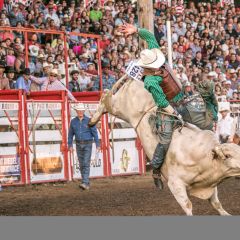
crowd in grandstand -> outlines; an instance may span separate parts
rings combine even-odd
[[[138,25],[136,4],[126,0],[89,1],[87,5],[85,1],[74,0],[50,1],[34,0],[28,7],[21,2],[6,0],[0,15],[0,89],[7,89],[22,88],[27,92],[31,91],[48,90],[48,86],[42,84],[44,78],[54,75],[54,81],[60,81],[63,85],[66,84],[65,60],[66,49],[64,48],[63,35],[39,32],[33,33],[29,32],[26,39],[20,28],[61,31],[67,32],[67,62],[69,70],[69,81],[68,88],[71,92],[92,91],[99,90],[99,74],[98,62],[102,62],[103,76],[103,89],[111,88],[118,78],[122,76],[130,60],[138,58],[140,53],[139,40],[137,36],[130,36],[126,38],[117,30],[120,25],[127,23]],[[155,0],[154,5],[154,33],[163,53],[167,55],[167,35],[166,24],[167,18],[171,17],[172,42],[174,71],[183,83],[193,83],[199,81],[203,78],[208,78],[214,80],[216,94],[219,98],[240,99],[240,9],[235,8],[230,0],[222,6],[218,3],[205,3],[199,2],[197,5],[190,1],[187,6],[182,0],[173,0],[171,7],[166,6],[167,1]],[[95,38],[82,37],[70,34],[71,32],[78,33],[96,34],[101,36],[99,49]],[[26,65],[25,52],[26,40],[28,44],[28,64],[29,71],[25,69]],[[17,27],[15,31],[2,27]],[[101,54],[101,59],[98,59],[98,50]]]

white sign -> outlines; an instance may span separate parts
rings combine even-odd
[[[139,157],[137,149],[135,145],[135,141],[124,141],[120,142],[115,142],[114,145],[114,159],[113,161],[112,151],[111,154],[111,161],[112,175],[117,175],[121,174],[122,175],[132,173],[139,173],[140,169],[139,168]]]
[[[31,110],[34,108],[34,110],[61,110],[62,108],[61,103],[51,103],[43,102],[45,103],[35,102],[31,102],[33,103],[28,103],[28,109]]]
[[[20,164],[20,160],[18,155],[0,155],[0,183],[9,184],[11,184],[15,182],[19,182],[21,179],[21,173]]]
[[[4,102],[0,102],[0,110],[18,110],[18,103],[14,103]]]
[[[141,80],[143,76],[144,69],[143,68],[138,66],[136,61],[131,61],[128,66],[126,70],[127,75],[136,80],[142,81]]]

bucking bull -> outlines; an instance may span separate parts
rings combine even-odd
[[[192,195],[201,199],[208,199],[212,206],[217,210],[220,215],[230,215],[223,208],[218,198],[217,185],[226,178],[240,175],[240,147],[235,144],[229,143],[220,145],[213,132],[206,130],[202,130],[190,124],[186,124],[180,132],[178,128],[175,130],[173,136],[165,161],[161,169],[162,174],[166,180],[169,188],[179,204],[187,215],[192,215],[192,204],[188,196]],[[96,113],[92,117],[90,121],[90,125],[96,124],[104,113],[109,113],[131,124],[135,129],[141,141],[144,150],[149,159],[152,159],[154,151],[157,145],[159,140],[158,136],[153,133],[148,120],[152,112],[157,110],[151,95],[144,87],[142,82],[130,79],[125,80],[120,79],[113,87],[110,91],[104,93],[102,97]]]

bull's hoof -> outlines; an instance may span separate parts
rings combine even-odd
[[[160,189],[158,190],[163,190],[164,186],[162,180],[161,181],[161,176],[158,175],[156,176],[153,175],[154,185],[155,183],[156,188]]]

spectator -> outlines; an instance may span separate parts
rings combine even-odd
[[[219,121],[218,121],[216,133],[219,139],[220,143],[233,142],[233,138],[235,133],[236,128],[234,120],[229,114],[230,110],[230,105],[228,102],[224,102],[220,107],[219,111],[221,115],[221,117]]]
[[[12,6],[12,10],[9,14],[9,18],[11,26],[16,27],[17,23],[19,22],[24,25],[26,21],[26,19],[25,19],[23,14],[22,13],[19,9],[19,5],[17,4],[16,4]]]
[[[58,27],[60,26],[60,22],[59,18],[54,9],[54,5],[52,4],[53,3],[49,4],[48,8],[48,12],[45,16],[45,20],[49,19],[49,18],[53,20],[56,26]]]
[[[93,86],[93,81],[92,83],[91,78],[88,74],[87,75],[83,69],[80,69],[79,80],[80,91],[86,91],[91,90]]]
[[[76,100],[69,90],[57,79],[59,74],[58,75],[58,71],[55,69],[51,69],[48,77],[38,78],[37,78],[33,76],[30,77],[30,80],[40,85],[41,85],[41,91],[50,91],[63,90],[67,91],[68,98],[73,101],[77,101]]]
[[[85,53],[79,57],[81,58],[80,64],[80,68],[86,70],[87,70],[88,65],[89,55],[86,53]]]
[[[102,16],[102,12],[103,11],[99,10],[98,4],[94,4],[93,8],[94,9],[90,11],[90,15],[89,16],[91,21],[94,22],[99,22],[102,18],[103,14]]]
[[[15,67],[14,66],[16,58],[14,54],[14,50],[12,48],[8,48],[7,50],[6,61],[7,66]]]
[[[7,67],[6,68],[6,74],[9,81],[10,90],[11,89],[15,89],[16,87],[16,81],[14,68],[10,66],[9,66]]]
[[[25,54],[23,50],[20,50],[16,52],[16,57],[17,55],[14,66],[17,73],[20,74],[25,68],[25,60],[24,56]]]
[[[100,144],[97,131],[96,126],[91,127],[87,127],[90,119],[85,115],[85,109],[84,104],[80,103],[73,107],[76,110],[77,116],[71,120],[68,136],[68,147],[70,152],[73,153],[73,137],[75,136],[77,156],[78,156],[79,166],[82,178],[82,184],[80,184],[80,188],[84,190],[89,190],[90,186],[89,176],[90,174],[90,164],[92,151],[92,147],[93,139],[94,139],[98,153],[100,150]]]
[[[29,94],[30,92],[31,81],[30,80],[30,70],[29,68],[25,68],[21,73],[19,77],[17,78],[16,85],[16,89],[22,89],[25,93]]]
[[[114,84],[116,81],[116,80],[115,76],[110,73],[110,68],[109,64],[105,63],[103,63],[102,66],[102,80],[103,90],[107,89],[111,89]],[[100,79],[101,78],[97,77],[94,83],[93,89],[96,91],[99,91],[100,87]]]
[[[78,70],[74,70],[70,72],[72,73],[70,74],[72,79],[69,83],[69,91],[72,92],[80,92],[81,90],[80,91],[80,86],[78,82],[79,80],[79,72]]]
[[[9,79],[4,76],[4,73],[6,68],[5,63],[4,61],[0,61],[0,90],[6,90],[10,89],[9,83]]]

